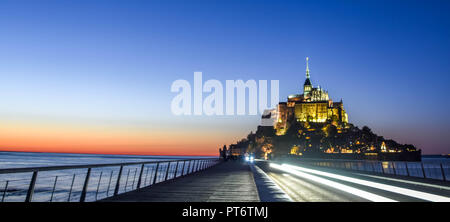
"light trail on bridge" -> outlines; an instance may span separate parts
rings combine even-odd
[[[410,184],[423,186],[435,188],[446,190],[450,190],[450,187],[446,186],[442,186],[438,185],[425,183],[421,182],[410,181],[402,179],[386,178],[388,177],[377,176],[364,174],[360,173],[362,174],[357,174],[365,177],[369,177],[384,180],[393,181],[397,182],[406,183]]]
[[[368,181],[340,175],[307,168],[287,164],[283,164],[280,166],[305,172],[310,173],[317,175],[320,175],[336,179],[353,183],[371,187],[405,195],[429,201],[436,202],[450,202],[450,198],[433,194],[404,188],[394,186],[375,182]]]
[[[323,185],[329,186],[342,191],[347,192],[365,199],[376,202],[396,202],[396,201],[385,197],[368,192],[355,188],[339,183],[319,177],[310,174],[295,170],[289,167],[282,165],[272,163],[269,165],[273,168],[281,170],[313,181],[319,183]]]
[[[395,193],[403,196],[407,196],[422,200],[436,202],[450,202],[450,198],[443,196],[396,186],[351,177],[322,171],[288,164],[279,164],[271,163],[268,165],[272,168],[277,169],[314,182],[323,185],[363,198],[370,201],[381,202],[397,202],[394,194],[394,198],[386,197],[386,192],[382,192],[382,195],[375,194],[376,189],[386,191],[389,193]],[[371,192],[363,190],[364,187],[370,188]],[[352,186],[351,184],[359,185],[359,189]],[[342,181],[344,184],[338,181]]]

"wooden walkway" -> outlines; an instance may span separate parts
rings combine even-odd
[[[143,188],[101,200],[104,202],[259,202],[260,200],[251,169],[248,164],[240,162],[228,161],[196,173]]]

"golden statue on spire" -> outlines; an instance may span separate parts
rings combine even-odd
[[[309,57],[306,57],[306,78],[310,78],[309,69],[308,63],[309,59]]]

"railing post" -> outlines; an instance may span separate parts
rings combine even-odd
[[[126,183],[125,184],[124,191],[126,192],[127,187],[128,183],[129,176],[130,172],[130,169],[128,169],[127,174]]]
[[[50,202],[52,202],[55,190],[57,182],[58,176],[55,176],[54,186],[53,187],[51,195]]]
[[[6,195],[9,181],[6,181],[4,191],[2,197],[2,201],[0,202],[4,202],[4,199]]]
[[[32,175],[31,181],[30,182],[29,189],[28,189],[26,197],[25,202],[31,202],[33,194],[34,194],[34,190],[37,177],[38,171],[34,171]]]
[[[179,161],[176,161],[176,164],[174,176],[173,178],[176,178],[177,176],[178,169]]]
[[[91,170],[91,168],[88,168],[87,174],[85,179],[82,191],[80,198],[80,202],[85,202],[86,195],[89,181]]]
[[[108,183],[108,185],[106,195],[108,198],[111,183],[113,172],[111,169],[110,177]]]
[[[142,164],[141,167],[140,173],[137,186],[138,189],[141,188],[142,177],[144,169],[144,164]]]
[[[183,162],[182,172],[181,170],[181,176],[184,176],[184,171],[186,163],[185,159]]]
[[[186,173],[186,174],[190,174],[192,169],[191,165],[193,165],[192,162],[194,160],[189,160],[188,170],[187,168]]]
[[[68,200],[66,201],[70,202],[71,195],[73,187],[74,182],[76,175],[75,173],[73,176],[73,177],[70,189],[68,197]]]
[[[407,174],[407,176],[411,176],[410,175],[408,167],[408,164],[409,163],[405,162],[405,167]]]
[[[189,160],[188,168],[187,169],[186,174],[189,174],[190,173],[190,169],[191,163],[192,160]]]
[[[447,181],[446,180],[445,172],[443,168],[443,164],[441,162],[440,164],[441,171],[442,173],[443,181]]]
[[[194,168],[194,172],[197,172],[198,167],[199,163],[199,160],[196,160],[195,163]]]
[[[395,166],[395,162],[392,162],[392,166],[394,174],[394,175],[398,175],[397,174]]]
[[[113,196],[117,195],[119,191],[120,186],[120,182],[123,169],[123,165],[121,165],[119,170],[118,177],[116,183],[115,190]]]
[[[98,184],[96,192],[95,199],[97,200],[99,188],[100,188],[101,180],[102,179],[103,171],[101,171],[99,178]]]
[[[147,168],[151,170],[149,170],[150,172],[149,174],[148,172],[146,173],[151,175],[150,176],[146,176],[146,180],[147,182],[147,177],[150,177],[148,178],[149,184],[148,183],[149,187],[152,183],[152,177],[154,168],[153,167],[149,167]]]
[[[135,179],[137,178],[135,178],[137,173],[137,169],[136,168],[133,178],[133,180],[131,189],[133,190],[134,185],[135,183]]]
[[[145,172],[145,177],[143,181],[144,181],[144,186],[145,186],[148,176],[148,174],[150,167],[147,167],[146,174]]]
[[[428,178],[426,176],[426,172],[425,171],[423,161],[421,164],[423,176],[424,178]]]
[[[190,168],[189,173],[190,173],[194,172],[196,161],[197,160],[191,160],[192,162],[192,166]]]
[[[165,175],[164,181],[167,181],[170,168],[170,163],[172,162],[168,162],[168,164]]]
[[[383,167],[383,162],[380,162],[381,167],[383,175],[384,173],[385,175],[384,165]]]
[[[159,166],[159,161],[156,166],[155,174],[153,179],[153,183],[151,184],[155,184],[157,179]]]

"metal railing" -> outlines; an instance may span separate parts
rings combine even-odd
[[[219,162],[219,158],[204,158],[200,159],[185,159],[165,161],[135,162],[108,164],[75,165],[59,166],[19,168],[0,169],[0,202],[12,201],[16,202],[47,201],[45,202],[62,201],[66,202],[77,201],[81,202],[98,200],[165,181],[179,177],[211,167]]]
[[[302,162],[315,166],[353,170],[386,174],[398,175],[416,177],[439,180],[448,181],[450,176],[450,164],[442,163],[436,163],[396,161],[387,161],[365,160],[334,160],[312,159],[307,160],[302,158]]]

